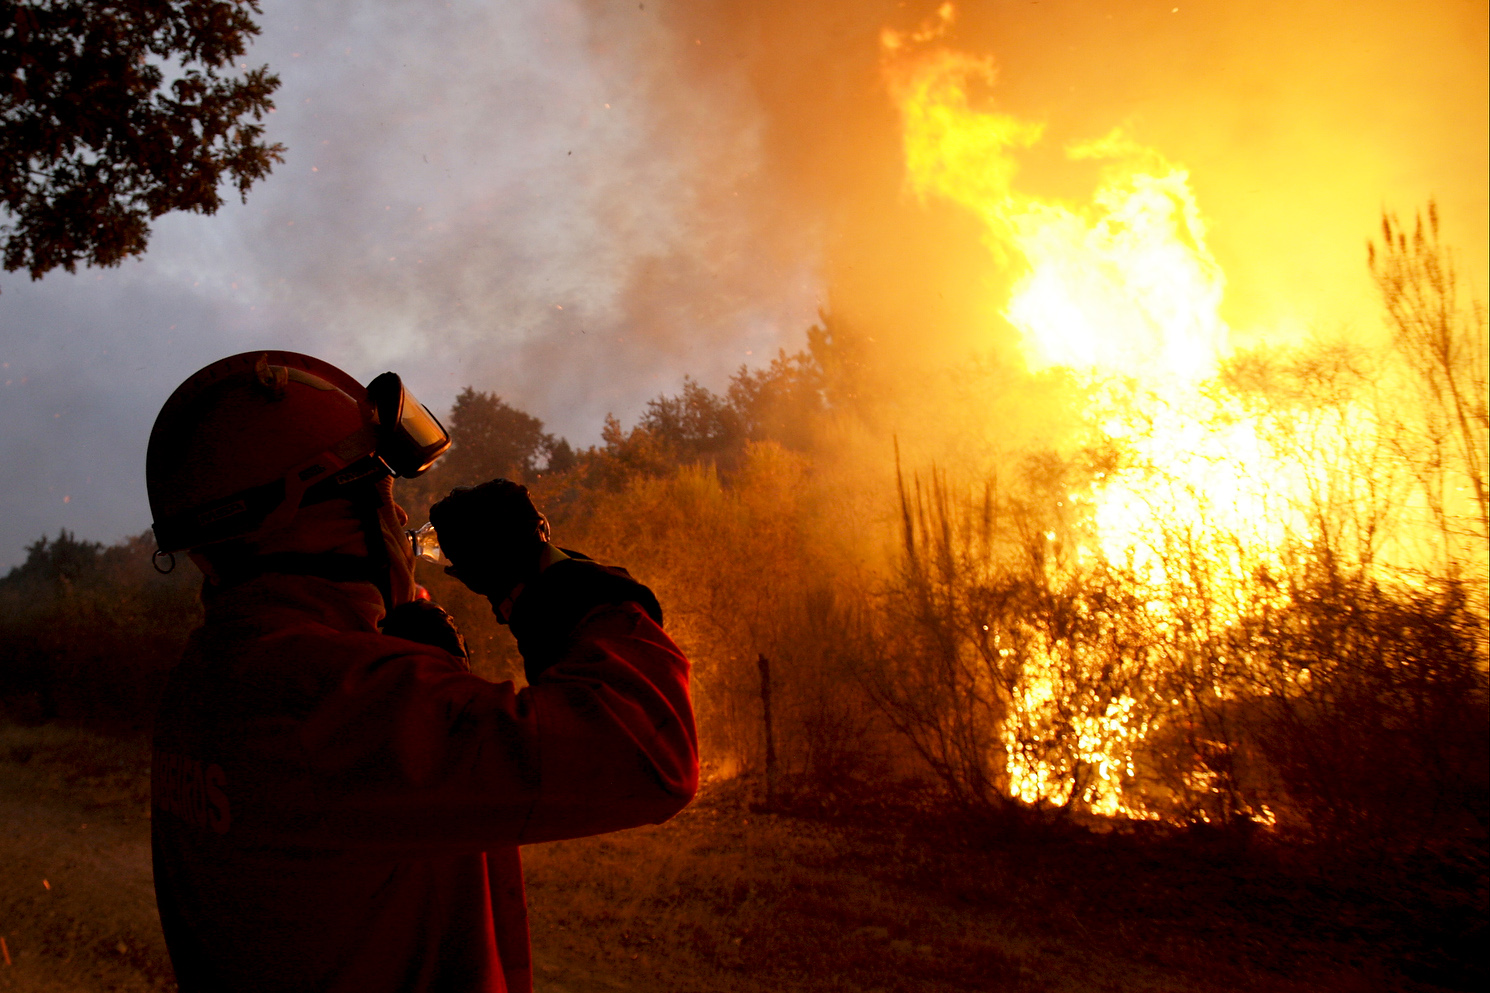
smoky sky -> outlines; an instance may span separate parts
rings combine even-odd
[[[1021,158],[1018,189],[1078,203],[1091,194],[1096,166],[1071,163],[1062,153],[1067,144],[1101,137],[1116,127],[1188,169],[1215,251],[1228,275],[1226,316],[1241,338],[1286,338],[1337,324],[1371,322],[1377,314],[1364,263],[1364,241],[1377,231],[1382,209],[1409,214],[1436,196],[1445,220],[1445,237],[1458,248],[1483,297],[1487,233],[1487,13],[1485,4],[1456,0],[1409,5],[1383,0],[1344,5],[1327,0],[1121,0],[1044,0],[1040,2],[958,2],[945,46],[993,59],[998,80],[974,98],[980,105],[1045,125],[1045,139]],[[885,25],[904,32],[928,23],[937,4],[876,0],[806,0],[790,4],[722,0],[668,8],[702,43],[738,55],[699,63],[700,76],[747,74],[765,119],[763,167],[776,172],[774,185],[812,203],[826,219],[822,273],[835,312],[902,338],[918,353],[932,340],[954,354],[985,328],[1003,301],[987,288],[989,263],[980,253],[981,232],[964,212],[906,197],[899,147],[881,137],[897,125],[879,80],[878,35]]]
[[[824,307],[877,343],[887,367],[932,366],[1008,343],[999,315],[1007,275],[994,271],[975,221],[948,204],[920,203],[905,192],[895,116],[879,76],[879,31],[925,23],[938,4],[895,0],[492,0],[266,1],[248,64],[268,63],[283,79],[267,130],[289,150],[270,178],[214,216],[161,218],[146,257],[113,270],[0,277],[0,454],[5,470],[0,565],[19,561],[25,543],[63,527],[108,542],[148,526],[142,463],[151,422],[169,392],[192,371],[227,354],[267,346],[315,353],[364,380],[393,368],[437,411],[466,385],[498,393],[581,446],[595,442],[607,411],[632,422],[651,396],[677,389],[687,373],[716,388],[736,368],[803,345],[803,333]],[[1061,143],[1098,137],[1118,125],[1188,169],[1228,281],[1226,316],[1240,335],[1264,339],[1373,318],[1363,250],[1384,208],[1408,213],[1435,195],[1474,290],[1483,297],[1486,231],[1486,12],[1484,3],[1164,2],[966,2],[944,43],[995,60],[998,82],[978,99],[1046,125],[1050,139],[1020,165],[1028,190],[1079,201],[1091,179],[1060,156]]]
[[[243,61],[269,64],[282,78],[267,135],[289,149],[272,177],[212,217],[170,216],[158,221],[147,255],[118,269],[52,274],[36,284],[10,273],[0,283],[0,408],[5,419],[0,564],[20,560],[25,543],[63,527],[108,542],[149,526],[143,479],[145,444],[156,412],[174,387],[196,369],[226,354],[262,347],[295,349],[329,359],[363,380],[393,368],[438,412],[465,386],[496,392],[579,444],[594,443],[607,411],[633,421],[648,398],[677,389],[687,372],[718,385],[736,368],[799,340],[821,303],[808,233],[789,249],[770,255],[753,234],[750,208],[729,189],[754,169],[760,116],[721,86],[691,105],[656,106],[679,38],[636,4],[625,18],[606,19],[564,0],[490,3],[270,2],[263,4],[262,35]]]

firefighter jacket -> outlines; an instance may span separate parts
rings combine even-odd
[[[586,605],[563,632],[544,629],[553,656],[523,690],[478,678],[457,658],[439,649],[379,633],[382,599],[371,584],[272,574],[204,597],[207,617],[169,679],[156,725],[152,776],[154,881],[163,928],[182,993],[202,991],[530,991],[528,930],[518,846],[661,822],[687,804],[697,785],[697,741],[688,688],[689,663],[647,610],[635,602]],[[564,614],[565,581],[523,595],[531,615]]]

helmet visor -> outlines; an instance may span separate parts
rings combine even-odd
[[[424,473],[450,446],[449,435],[432,412],[415,398],[396,374],[389,372],[378,376],[367,388],[368,398],[376,414],[378,438],[378,454],[396,476],[412,478]]]

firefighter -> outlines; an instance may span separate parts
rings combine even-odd
[[[297,353],[269,351],[223,358],[189,378],[164,405],[150,437],[146,476],[160,557],[184,553],[202,570],[205,618],[167,682],[153,735],[152,844],[157,906],[181,991],[529,991],[532,984],[519,846],[665,821],[689,802],[697,785],[697,742],[690,701],[688,662],[663,630],[657,600],[628,574],[550,545],[547,524],[521,486],[501,480],[454,492],[430,511],[453,576],[487,599],[518,639],[529,686],[491,683],[470,673],[463,644],[448,614],[417,596],[406,514],[392,500],[392,477],[419,475],[450,445],[445,430],[391,372],[364,386],[331,364]]]

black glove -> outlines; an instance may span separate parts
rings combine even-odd
[[[568,558],[551,566],[527,584],[512,609],[510,627],[523,657],[526,676],[530,684],[562,657],[581,621],[596,607],[608,604],[636,603],[660,626],[663,622],[662,611],[654,594],[622,568],[604,566],[577,552],[565,549]]]
[[[395,607],[384,620],[382,628],[384,634],[439,648],[462,660],[468,659],[467,647],[450,614],[429,600],[414,600]]]
[[[537,575],[541,553],[549,535],[548,522],[534,506],[525,486],[501,478],[477,486],[457,488],[430,509],[430,520],[438,534],[442,550],[452,564],[444,571],[495,605],[505,600],[514,588]]]

